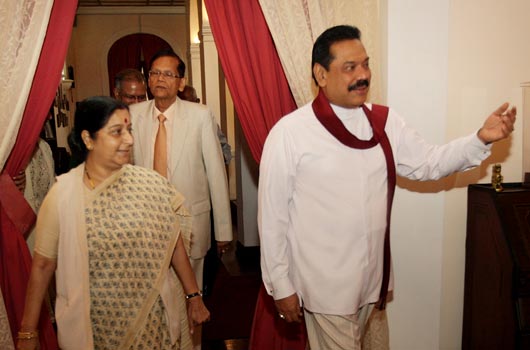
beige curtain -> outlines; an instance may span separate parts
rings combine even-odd
[[[0,170],[2,170],[15,142],[37,64],[54,0],[3,0],[0,9],[0,69],[2,80],[0,87],[0,100],[2,104],[0,111]]]
[[[9,350],[14,350],[14,344],[12,339],[9,325],[9,321],[6,313],[4,301],[1,292],[0,295],[0,349]]]
[[[0,171],[2,170],[15,142],[39,57],[54,0],[8,0],[1,3],[0,10],[0,68],[2,79],[0,86],[0,100],[2,104],[0,111]],[[0,349],[13,349],[13,342],[4,304],[4,300],[0,292]]]
[[[371,101],[381,103],[381,73],[380,64],[381,58],[380,17],[379,0],[259,0],[262,9],[276,46],[288,81],[298,106],[302,106],[313,99],[317,90],[312,78],[311,53],[313,43],[324,30],[335,25],[348,24],[357,26],[362,31],[362,40],[369,56],[372,72]]]

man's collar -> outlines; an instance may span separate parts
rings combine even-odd
[[[176,108],[176,101],[171,104],[164,112],[161,112],[156,106],[156,104],[154,100],[153,101],[153,110],[152,117],[153,119],[157,119],[160,114],[162,114],[166,117],[168,121],[171,121],[173,115]]]

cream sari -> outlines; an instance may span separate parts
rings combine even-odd
[[[184,198],[162,177],[150,170],[129,165],[125,166],[91,191],[87,191],[82,181],[84,168],[84,163],[58,179],[59,191],[60,232],[57,277],[57,301],[56,312],[59,342],[62,349],[185,349],[191,347],[187,321],[186,307],[182,288],[170,264],[172,255],[180,233],[183,237],[186,245],[189,249],[190,225],[189,216],[182,205]]]

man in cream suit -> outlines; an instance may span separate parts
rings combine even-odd
[[[181,100],[177,96],[178,91],[183,89],[186,84],[184,76],[185,70],[185,63],[171,49],[158,52],[152,59],[149,73],[148,86],[155,99],[130,106],[134,140],[134,164],[157,170],[171,182],[186,198],[185,204],[193,218],[191,250],[190,260],[196,276],[198,285],[202,288],[204,258],[210,246],[210,211],[213,206],[214,231],[218,252],[223,253],[228,247],[233,237],[227,181],[223,157],[216,131],[216,123],[210,110],[204,105]],[[165,145],[162,151],[154,146],[163,127]],[[166,153],[166,158],[162,170],[157,169],[158,155]],[[164,116],[162,121],[158,120],[160,115]]]

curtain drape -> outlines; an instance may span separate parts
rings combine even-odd
[[[306,350],[307,344],[307,334],[304,322],[300,323],[288,323],[279,317],[273,298],[267,294],[266,290],[263,283],[258,294],[250,337],[249,346],[249,350],[268,350],[272,349],[279,350]]]
[[[264,15],[273,38],[292,92],[296,102],[299,107],[313,100],[317,90],[316,85],[312,82],[311,55],[313,43],[324,30],[335,25],[344,24],[355,25],[361,30],[363,43],[370,58],[370,63],[372,70],[372,82],[370,90],[370,101],[382,103],[381,71],[380,67],[381,53],[380,20],[379,0],[293,0],[289,1],[279,0],[259,0]]]
[[[28,45],[37,51],[38,62],[23,112],[22,120],[15,143],[0,176],[0,283],[13,337],[16,333],[21,321],[24,305],[25,294],[31,265],[31,257],[23,236],[33,223],[35,215],[21,193],[16,188],[11,178],[25,167],[29,160],[36,143],[45,118],[53,100],[61,77],[61,73],[69,42],[75,13],[77,6],[77,0],[60,0],[53,2],[47,28],[40,29],[46,34],[42,46],[36,46],[32,38],[26,37],[20,38],[20,48]],[[57,349],[57,343],[47,310],[44,306],[39,326],[41,349]],[[1,63],[7,65],[18,64],[15,54],[12,61]],[[37,6],[38,0],[32,3],[25,1],[26,6]],[[24,21],[31,22],[31,17],[26,17]],[[13,118],[20,118],[13,114]],[[18,85],[13,84],[10,88]]]
[[[242,128],[254,158],[259,163],[264,142],[269,130],[284,115],[294,110],[296,106],[279,60],[273,41],[257,0],[229,0],[225,1],[205,0],[211,27],[220,59]],[[285,327],[278,325],[273,299],[266,294],[262,285],[258,298],[249,349],[284,349],[301,350],[305,349],[305,326],[301,324]]]
[[[6,312],[3,297],[1,292],[0,294],[0,349],[7,350],[14,350],[14,343],[11,335],[9,323]]]
[[[19,0],[17,1],[3,1],[0,7],[0,70],[2,74],[2,83],[0,87],[0,96],[3,106],[0,110],[0,169],[2,169],[13,146],[16,138],[39,57],[40,49],[44,40],[52,6],[54,0]]]
[[[223,1],[211,0],[204,0],[208,12],[209,20],[221,63],[243,131],[254,159],[259,163],[264,142],[270,128],[284,115],[295,109],[296,106],[282,68],[266,23],[257,0],[227,0]]]

